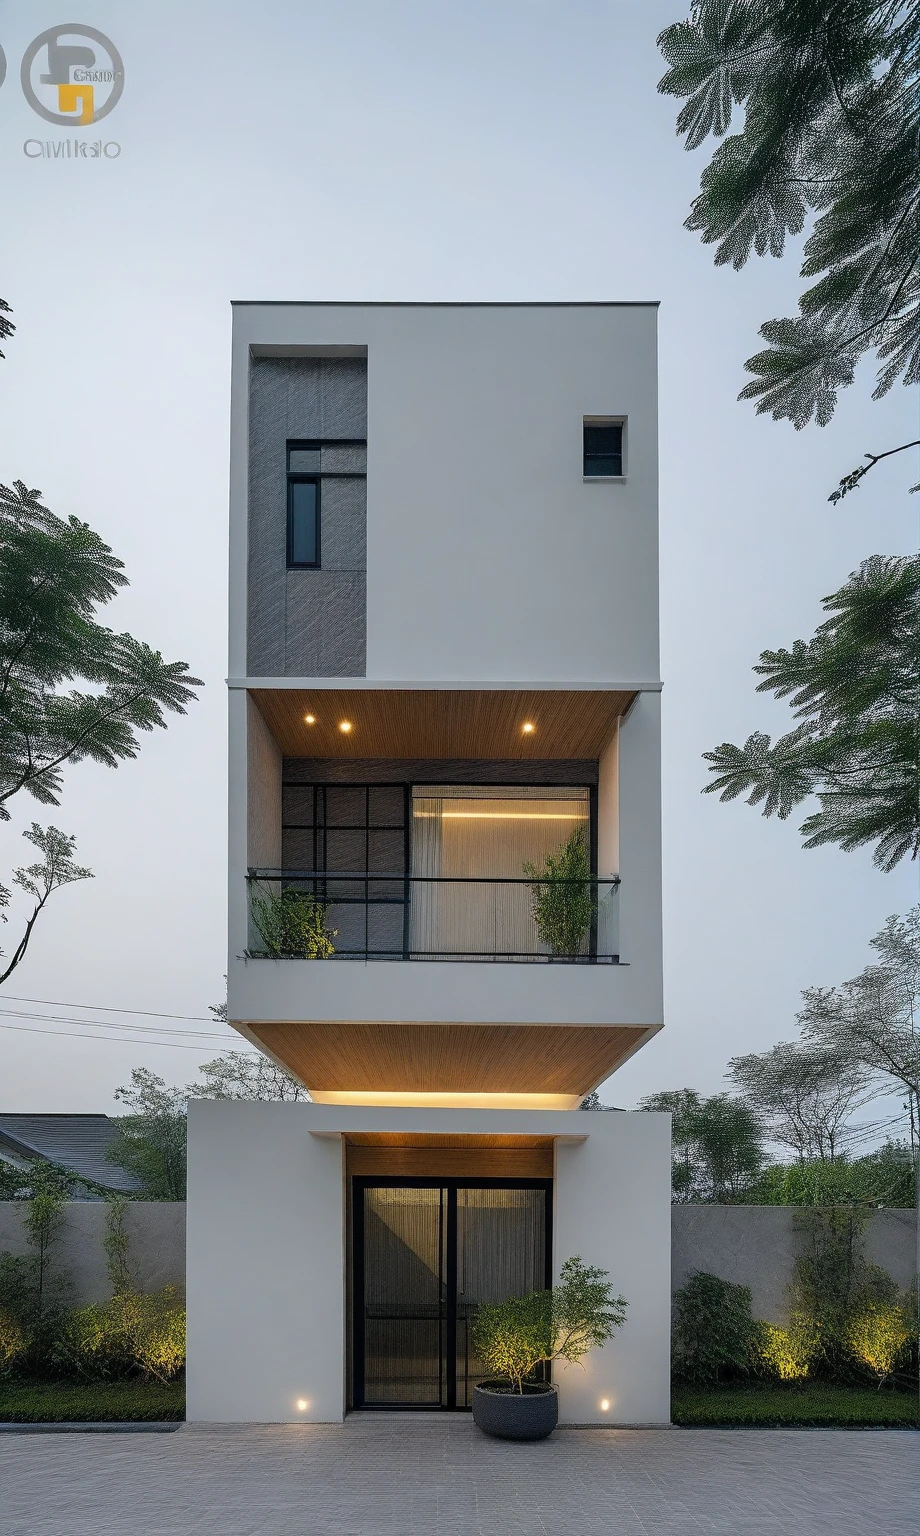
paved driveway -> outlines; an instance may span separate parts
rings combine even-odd
[[[184,1427],[172,1434],[0,1434],[0,1532],[5,1536],[269,1536],[544,1536],[869,1536],[917,1536],[920,1504],[920,1435],[909,1431],[657,1431],[563,1430],[543,1444],[515,1445],[484,1439],[466,1417],[354,1416],[343,1426]]]

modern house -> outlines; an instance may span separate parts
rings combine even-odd
[[[229,1023],[309,1088],[313,1104],[193,1102],[189,1110],[188,1417],[215,1421],[338,1421],[353,1408],[467,1408],[480,1371],[469,1328],[477,1304],[546,1285],[571,1254],[605,1268],[630,1305],[625,1326],[605,1348],[557,1372],[562,1423],[666,1423],[669,1418],[670,1126],[667,1115],[583,1112],[580,1104],[662,1026],[656,328],[655,304],[387,304],[241,303],[233,306],[230,577]]]

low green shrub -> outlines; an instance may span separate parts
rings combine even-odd
[[[783,1382],[801,1382],[807,1377],[820,1348],[820,1336],[808,1317],[802,1313],[792,1314],[788,1327],[784,1328],[763,1322],[759,1326],[759,1335],[755,1349],[755,1356],[765,1374],[773,1376]]]
[[[91,1383],[68,1380],[0,1382],[0,1423],[41,1423],[182,1421],[185,1415],[185,1384],[179,1377],[166,1384],[157,1381],[145,1381],[137,1377],[131,1380]]]
[[[742,1376],[757,1366],[762,1326],[753,1318],[751,1293],[748,1287],[733,1284],[707,1272],[697,1271],[674,1295],[674,1318],[672,1332],[672,1364],[675,1380],[703,1385]]]
[[[0,1380],[9,1373],[24,1354],[26,1346],[26,1335],[16,1318],[6,1311],[0,1310]]]
[[[916,1386],[910,1391],[878,1390],[874,1387],[850,1387],[810,1381],[793,1387],[763,1382],[740,1383],[709,1388],[677,1387],[672,1396],[672,1422],[680,1427],[839,1428],[917,1428],[918,1422]]]
[[[41,1266],[35,1254],[15,1255],[4,1253],[0,1255],[0,1376],[29,1374],[40,1378],[46,1374],[67,1316],[64,1298],[67,1290],[59,1274],[54,1284],[50,1283],[47,1258]]]
[[[899,1302],[898,1287],[888,1272],[866,1259],[864,1233],[868,1212],[850,1207],[801,1209],[795,1213],[794,1224],[802,1245],[789,1290],[791,1317],[800,1319],[814,1339],[811,1368],[813,1374],[841,1382],[855,1381],[864,1376],[867,1363],[853,1348],[853,1330],[857,1319],[891,1310]]]
[[[910,1305],[901,1302],[889,1304],[872,1303],[850,1320],[847,1332],[847,1342],[855,1358],[876,1376],[880,1388],[902,1362],[906,1364],[905,1357],[916,1334],[916,1326]]]
[[[108,1304],[96,1304],[74,1310],[68,1317],[54,1352],[53,1363],[60,1371],[98,1380],[117,1379],[136,1374],[166,1382],[178,1375],[185,1363],[185,1311],[175,1287],[166,1287],[154,1293],[125,1292],[115,1295]]]

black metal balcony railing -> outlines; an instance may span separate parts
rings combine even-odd
[[[248,954],[250,958],[327,958],[332,959],[598,963],[619,964],[619,877],[535,881],[524,877],[430,876],[390,873],[252,869],[248,872],[250,925]]]

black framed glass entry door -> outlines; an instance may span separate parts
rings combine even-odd
[[[484,1376],[472,1344],[471,1321],[480,1302],[496,1302],[550,1284],[551,1180],[388,1180],[357,1177],[353,1182],[354,1243],[353,1250],[354,1307],[353,1311],[354,1406],[470,1408],[473,1385]]]

